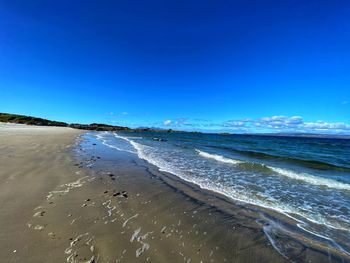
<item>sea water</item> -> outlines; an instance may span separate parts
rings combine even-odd
[[[136,133],[115,133],[103,132],[96,135],[106,146],[133,154],[156,166],[161,170],[173,174],[202,188],[214,191],[234,200],[254,205],[280,213],[292,219],[300,232],[305,234],[305,238],[339,252],[347,257],[350,256],[350,140],[342,139],[294,137],[250,135],[224,135],[216,134],[152,132]],[[283,254],[283,247],[273,240],[273,231],[270,226],[263,229],[271,242],[279,252]]]

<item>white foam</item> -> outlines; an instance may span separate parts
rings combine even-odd
[[[137,228],[139,229],[136,229],[130,239],[130,242],[132,242],[138,237],[141,230],[141,227]]]
[[[343,230],[345,229],[341,226],[329,221],[323,216],[320,214],[310,214],[293,206],[293,205],[283,202],[283,203],[273,200],[273,202],[256,198],[250,195],[248,191],[242,191],[238,190],[233,187],[227,186],[221,183],[189,175],[183,172],[179,167],[168,161],[163,160],[154,155],[156,149],[152,147],[141,144],[127,138],[115,134],[116,137],[127,141],[136,149],[138,157],[158,167],[160,171],[171,173],[186,181],[196,184],[201,188],[222,194],[234,200],[259,206],[267,209],[271,209],[280,213],[298,222],[303,222],[294,216],[299,216],[310,222],[336,229]],[[201,156],[230,164],[237,165],[244,162],[237,160],[227,158],[222,156],[209,154],[202,151]],[[282,170],[275,171],[275,173],[288,177],[292,175]],[[319,183],[316,185],[325,185],[320,183],[320,181],[312,181]],[[333,186],[340,186],[333,182]],[[302,177],[298,177],[299,181],[303,179]],[[269,167],[270,169],[276,167]],[[322,178],[318,178],[317,179],[322,180]],[[197,150],[198,154],[199,150]]]
[[[142,235],[141,234],[141,227],[137,228],[139,229],[136,229],[131,237],[130,241],[131,243],[135,240],[141,244],[142,246],[136,250],[136,257],[140,257],[142,253],[143,253],[150,248],[150,245],[143,241],[147,239],[149,234],[154,233],[152,232],[147,232],[146,234]]]
[[[108,132],[105,132],[101,134],[97,134],[96,136],[102,143],[104,145],[110,148],[111,148],[121,151],[128,152],[133,154],[137,154],[135,152],[127,150],[128,149],[123,149],[111,144],[107,143],[107,141],[103,136],[102,134],[106,134]]]
[[[64,195],[68,193],[75,188],[81,187],[84,183],[88,180],[89,176],[85,176],[73,182],[61,185],[60,184],[60,189],[63,189],[61,190],[56,190],[50,191],[46,198],[48,200],[49,200],[56,195]]]
[[[288,259],[287,254],[283,247],[278,243],[278,239],[273,238],[275,230],[276,231],[281,231],[288,235],[298,239],[304,239],[305,237],[306,236],[299,237],[293,233],[289,230],[285,228],[277,222],[273,221],[274,220],[269,219],[262,214],[260,212],[260,215],[263,219],[265,221],[268,223],[263,226],[263,230],[265,234],[268,238],[273,247],[283,256]],[[327,236],[315,232],[307,229],[303,225],[298,223],[297,226],[304,231],[308,232],[308,233],[317,237],[324,240],[324,243],[330,246],[344,254],[345,255],[349,257],[350,253],[348,252],[341,246],[331,238]]]
[[[348,184],[325,178],[317,177],[307,173],[296,173],[296,172],[280,168],[273,167],[269,166],[266,166],[275,172],[279,174],[289,178],[303,181],[314,185],[325,186],[331,188],[333,188],[343,190],[350,190],[350,184]]]
[[[242,161],[235,160],[233,159],[224,157],[220,155],[215,154],[211,154],[200,150],[196,149],[196,152],[201,156],[206,158],[213,159],[220,162],[225,163],[236,165],[242,163]]]
[[[122,226],[124,228],[130,220],[131,220],[138,217],[139,214],[136,214],[132,216],[125,221],[124,222]]]
[[[226,186],[218,185],[214,184],[209,181],[205,181],[206,183],[200,181],[195,178],[189,178],[173,167],[164,162],[146,155],[144,152],[144,149],[152,147],[146,146],[133,141],[127,138],[115,134],[116,137],[122,139],[127,140],[137,151],[138,157],[158,167],[160,171],[171,173],[177,176],[186,181],[196,184],[201,188],[219,193],[229,197],[235,200],[243,202],[248,203],[277,211],[284,214],[289,213],[296,213],[293,209],[288,207],[285,205],[280,207],[278,206],[274,206],[272,207],[264,203],[263,201],[250,198],[246,195],[243,195],[231,188],[229,190]]]
[[[285,177],[306,182],[310,184],[332,188],[343,190],[350,190],[350,184],[340,182],[330,179],[318,177],[307,173],[299,173],[289,170],[281,168],[270,166],[265,166],[270,169],[274,172]],[[219,155],[215,154],[211,154],[197,149],[196,150],[200,156],[210,159],[213,159],[220,162],[225,163],[236,165],[239,164],[244,163],[243,161],[237,160]]]
[[[33,228],[36,230],[40,230],[44,229],[44,226],[40,225],[37,225]]]
[[[126,137],[118,135],[119,134],[115,133],[114,134],[115,137],[120,139],[125,140],[130,143],[133,142],[133,141]]]
[[[330,242],[335,248],[339,250],[343,253],[348,256],[350,256],[350,252],[346,251],[343,247],[334,241],[333,239],[315,232],[310,230],[309,230],[301,225],[302,224],[297,224],[298,227],[307,232],[311,234],[326,240]],[[346,230],[345,228],[344,230]]]
[[[90,253],[91,257],[86,261],[83,262],[98,262],[99,256],[100,255],[95,256],[94,253],[94,245],[91,244],[94,243],[94,237],[92,236],[88,233],[84,233],[77,236],[74,240],[70,242],[70,246],[66,248],[64,252],[68,256],[66,260],[66,262],[71,263],[75,263],[79,261],[75,258],[81,253],[79,253],[82,246],[80,245],[84,245],[90,248]]]

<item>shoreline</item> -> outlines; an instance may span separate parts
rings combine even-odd
[[[305,133],[301,132],[293,133],[241,133],[219,132],[212,132],[180,130],[166,129],[156,129],[147,127],[143,128],[133,128],[122,126],[118,126],[101,123],[82,124],[80,123],[68,123],[60,121],[56,121],[45,119],[38,117],[7,113],[0,113],[0,123],[7,123],[23,125],[31,125],[39,127],[69,127],[82,130],[89,131],[113,131],[118,132],[122,131],[127,132],[164,132],[187,133],[210,134],[216,135],[231,136],[250,136],[281,137],[297,138],[298,137],[308,138],[341,139],[350,139],[350,135],[346,134],[334,134],[312,133]]]
[[[0,214],[0,222],[4,230],[0,234],[0,258],[5,258],[9,262],[111,262],[287,262],[286,258],[276,250],[266,234],[269,230],[269,218],[273,223],[273,214],[248,204],[233,201],[217,193],[199,187],[171,174],[159,171],[159,169],[134,155],[106,147],[94,137],[94,132],[84,132],[67,128],[39,127],[25,126],[24,130],[14,126],[6,131],[0,127],[0,135],[4,142],[0,149],[1,153],[0,162],[7,169],[0,171],[1,209],[7,212]],[[298,262],[317,262],[342,261],[337,257],[315,249],[307,248],[297,240],[278,232],[270,232],[290,246],[289,259]]]
[[[138,212],[131,216],[139,215],[132,221],[136,228],[149,228],[147,232],[155,235],[149,244],[151,248],[156,246],[157,254],[151,254],[150,262],[162,262],[161,258],[166,258],[173,254],[184,255],[171,262],[182,262],[190,259],[195,262],[285,262],[284,258],[272,247],[262,231],[259,231],[255,219],[247,221],[243,211],[234,209],[240,221],[218,208],[209,200],[200,199],[195,196],[191,196],[186,190],[166,181],[161,172],[136,156],[105,147],[90,134],[86,134],[81,146],[84,150],[78,154],[88,160],[95,159],[94,165],[88,168],[95,173],[107,175],[113,174],[111,184],[117,183],[122,189],[126,189],[129,196],[129,205]],[[191,243],[193,247],[199,247],[197,251],[182,246],[182,242]],[[147,214],[147,222],[140,221],[141,214]],[[170,250],[163,242],[171,243],[174,250]],[[212,251],[215,247],[213,252],[206,255],[202,255],[199,251]],[[170,233],[162,233],[167,228],[172,228]],[[192,192],[200,195],[204,194],[201,190]],[[136,200],[141,199],[137,205],[130,197]],[[175,252],[181,246],[181,251]],[[157,232],[162,234],[156,237]],[[126,262],[132,260],[132,256]],[[147,223],[157,224],[155,226]],[[99,177],[100,181],[105,180]],[[163,227],[158,227],[159,223]],[[173,178],[179,180],[180,178]]]
[[[171,173],[159,170],[159,167],[149,163],[147,160],[141,159],[138,155],[138,165],[144,166],[152,174],[157,176],[169,186],[173,191],[180,192],[196,201],[200,200],[204,204],[211,204],[228,216],[236,215],[237,211],[245,216],[247,220],[253,219],[259,226],[257,231],[262,230],[272,246],[284,257],[292,261],[311,261],[316,260],[317,262],[330,261],[349,262],[349,254],[343,253],[341,249],[337,250],[328,246],[326,240],[321,238],[315,242],[315,235],[298,225],[298,219],[279,211],[266,207],[242,201],[238,199],[233,199],[219,192],[209,189],[203,188],[196,184]]]

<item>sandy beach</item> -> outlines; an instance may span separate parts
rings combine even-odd
[[[350,1],[302,1],[298,0],[244,1],[114,1],[54,1],[0,0],[0,263],[119,263],[227,263],[350,263],[350,7]]]
[[[254,208],[242,205],[235,205],[210,192],[201,190],[155,168],[133,155],[105,147],[95,137],[80,131],[68,128],[36,127],[13,125],[1,125],[0,130],[1,147],[0,196],[1,207],[0,222],[2,228],[0,234],[0,257],[7,262],[283,262],[287,261],[272,245],[264,233],[262,224],[258,221]],[[290,253],[297,262],[328,262],[328,258],[318,251],[304,248],[301,244],[290,242]]]
[[[64,258],[62,251],[51,244],[42,235],[39,230],[42,226],[28,227],[28,223],[33,217],[34,211],[45,203],[47,194],[61,185],[77,179],[78,168],[73,166],[71,157],[68,153],[81,131],[74,130],[69,128],[43,127],[35,127],[11,124],[0,124],[0,200],[1,204],[0,221],[1,228],[0,235],[0,255],[1,261],[10,262],[49,262],[52,257],[57,258],[57,262],[62,262]],[[31,231],[36,227],[39,231]]]

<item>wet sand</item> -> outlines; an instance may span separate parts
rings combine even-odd
[[[283,262],[287,261],[271,244],[264,232],[263,223],[257,219],[260,211],[242,204],[234,204],[210,192],[206,192],[159,171],[134,155],[120,152],[104,146],[92,136],[84,135],[78,146],[72,148],[76,138],[81,132],[65,128],[49,128],[41,130],[11,131],[0,128],[1,151],[0,192],[1,211],[0,216],[0,258],[10,262]],[[296,243],[290,243],[293,260],[299,262],[328,262],[332,259],[317,251],[308,249]]]

